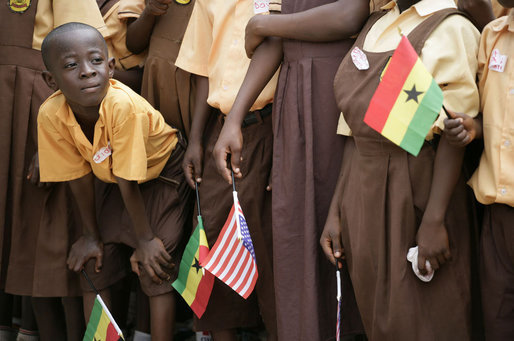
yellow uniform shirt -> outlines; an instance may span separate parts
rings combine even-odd
[[[161,114],[156,110],[143,98],[121,83],[110,79],[110,87],[100,106],[99,118],[95,126],[93,144],[87,139],[61,91],[57,91],[44,102],[40,109],[38,117],[38,137],[40,172],[41,180],[45,182],[57,182],[77,179],[93,171],[96,177],[105,182],[116,182],[115,176],[128,180],[144,182],[158,177],[177,142],[176,130],[166,124]]]
[[[483,114],[483,125],[484,149],[479,166],[470,180],[470,184],[478,201],[484,204],[500,203],[514,206],[514,54],[514,15],[512,11],[508,16],[504,16],[488,24],[484,29],[481,40],[478,60],[479,64],[479,87],[481,98],[481,110]]]
[[[191,73],[207,77],[209,81],[209,92],[207,101],[209,105],[220,110],[224,113],[228,114],[246,74],[250,61],[247,57],[244,48],[245,28],[248,21],[254,14],[254,0],[197,0],[192,13],[175,65],[180,68]],[[250,110],[257,110],[272,102],[278,77],[278,71],[263,90],[253,105]],[[272,6],[278,6],[274,0]]]
[[[136,55],[129,51],[126,46],[126,36],[127,28],[125,12],[120,13],[121,10],[124,10],[120,1],[110,8],[103,18],[110,34],[106,41],[109,51],[109,55],[115,58],[116,62],[116,69],[126,70],[136,66],[143,66],[146,55],[146,52],[141,53]]]
[[[63,24],[70,22],[79,22],[87,24],[94,27],[99,30],[104,37],[108,37],[110,34],[105,24],[97,4],[95,0],[39,0],[37,4],[33,37],[33,49],[40,50],[42,42],[48,33],[55,28]]]
[[[454,111],[464,113],[473,117],[477,115],[479,107],[479,96],[475,81],[477,69],[477,57],[480,34],[470,21],[459,15],[452,15],[444,20],[432,33],[426,41],[420,57],[427,69],[432,75],[443,91],[445,107]],[[398,32],[398,26],[406,36],[415,28],[436,11],[448,8],[456,8],[454,0],[422,0],[401,13],[393,0],[382,8],[389,10],[368,32],[363,47],[364,52],[383,52],[393,50],[398,46],[401,38]],[[341,114],[337,132],[342,135],[351,135],[351,131]],[[440,115],[434,124],[434,132],[444,129],[445,112],[441,111]],[[428,140],[433,136],[429,133]]]

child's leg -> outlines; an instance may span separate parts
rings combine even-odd
[[[149,299],[147,295],[142,291],[138,281],[136,292],[136,331],[149,334],[150,332],[150,317],[149,319],[150,314]]]
[[[66,323],[67,341],[78,341],[82,340],[85,332],[85,327],[83,311],[83,303],[81,297],[63,297],[62,300],[64,311]]]
[[[60,298],[32,297],[32,303],[33,307],[39,329],[41,341],[52,340],[66,340],[66,327]]]
[[[151,330],[152,341],[168,341],[173,339],[173,329],[175,318],[175,298],[172,292],[169,292],[161,295],[155,296],[149,298],[150,302]]]

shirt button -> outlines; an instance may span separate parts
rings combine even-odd
[[[505,188],[501,188],[500,190],[500,194],[503,195],[504,195],[508,192],[507,191]]]
[[[514,88],[512,90],[511,88],[509,92],[511,95],[514,94]]]
[[[511,143],[510,140],[505,140],[503,144],[504,144],[505,147],[510,147]]]
[[[228,86],[224,85],[223,86],[223,90],[228,90]]]
[[[239,41],[238,39],[234,39],[233,41],[233,45],[237,45]]]

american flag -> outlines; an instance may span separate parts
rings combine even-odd
[[[210,251],[206,259],[201,262],[202,266],[246,299],[254,289],[258,274],[253,245],[246,221],[243,214],[237,195],[236,191],[233,192],[234,203],[222,230],[215,244]]]

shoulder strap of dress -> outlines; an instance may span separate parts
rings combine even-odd
[[[372,26],[382,17],[389,11],[384,10],[380,10],[371,14],[364,26],[361,30],[354,44],[354,46],[358,46],[362,48],[364,41],[364,40]]]
[[[408,38],[410,42],[418,54],[420,55],[424,45],[426,41],[433,31],[438,27],[441,22],[447,18],[452,15],[461,15],[467,17],[465,13],[461,12],[456,9],[452,8],[440,10],[433,14],[427,19],[424,21],[408,34]],[[448,34],[452,34],[449,31]]]
[[[119,2],[119,0],[97,0],[97,3],[99,7],[102,17],[104,17],[108,12],[115,4]]]

